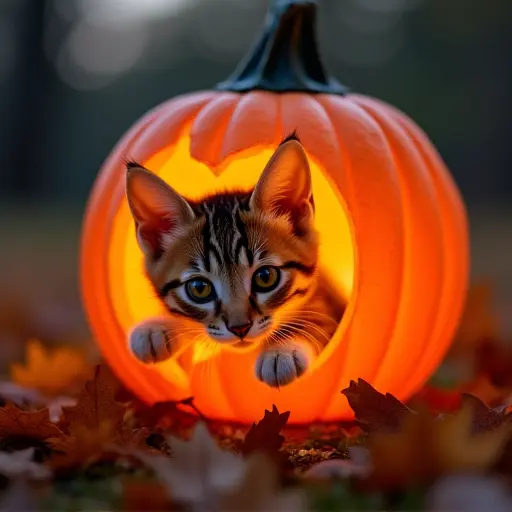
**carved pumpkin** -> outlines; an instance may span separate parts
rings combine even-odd
[[[468,280],[468,237],[465,210],[452,178],[424,133],[409,118],[391,106],[371,98],[353,94],[325,73],[318,56],[314,34],[315,2],[311,0],[277,0],[269,14],[262,35],[232,78],[209,91],[177,97],[159,106],[136,123],[110,154],[95,183],[85,217],[82,245],[81,274],[85,308],[95,336],[108,363],[127,386],[148,403],[194,396],[199,409],[208,417],[251,423],[274,403],[281,410],[290,410],[293,423],[349,418],[352,413],[340,392],[351,380],[362,377],[378,389],[405,400],[425,382],[447,350],[460,315]],[[315,363],[310,373],[278,391],[261,384],[253,374],[254,355],[225,352],[210,360],[197,346],[178,361],[172,360],[148,367],[136,361],[127,348],[126,334],[133,324],[163,311],[144,276],[142,260],[125,195],[125,160],[135,159],[161,176],[179,192],[193,199],[222,187],[253,186],[280,139],[296,129],[311,162],[317,223],[322,238],[321,263],[331,270],[333,280],[348,297],[349,307],[327,349]]]

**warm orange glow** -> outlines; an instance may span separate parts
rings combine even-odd
[[[291,422],[348,418],[352,413],[340,392],[352,379],[363,378],[380,390],[405,400],[423,384],[448,348],[462,308],[468,275],[468,245],[465,212],[456,188],[437,153],[421,130],[401,113],[384,104],[365,97],[252,92],[247,94],[206,92],[174,99],[147,115],[122,140],[106,162],[93,191],[84,225],[82,257],[82,282],[85,306],[94,333],[109,364],[128,386],[148,402],[178,399],[193,395],[204,415],[247,423],[259,419],[264,409],[276,404],[280,410],[291,410]],[[163,312],[143,274],[142,262],[125,196],[123,158],[138,159],[182,193],[193,198],[221,188],[253,186],[281,137],[296,128],[310,158],[317,211],[316,221],[322,237],[321,260],[343,292],[351,303],[333,339],[307,375],[277,392],[255,379],[253,366],[257,353],[236,354],[202,345],[186,352],[181,358],[150,367],[138,363],[129,353],[125,334],[134,323]]]

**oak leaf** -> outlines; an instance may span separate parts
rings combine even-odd
[[[413,411],[389,393],[383,394],[374,389],[369,383],[362,379],[358,379],[357,383],[351,380],[348,388],[342,390],[355,414],[356,420],[363,430],[370,432],[378,430],[392,431],[400,427],[405,419],[413,414]]]
[[[97,365],[94,371],[94,375],[92,379],[87,381],[78,398],[75,406],[67,407],[62,408],[64,418],[70,426],[71,431],[84,427],[92,431],[99,429],[103,422],[108,422],[114,430],[121,430],[126,407],[115,400],[119,387],[118,381],[104,365]]]
[[[12,403],[7,403],[5,406],[0,408],[0,439],[4,442],[9,440],[9,438],[27,438],[37,440],[44,441],[50,438],[58,438],[63,437],[63,433],[50,419],[48,408],[32,411],[24,411],[20,409]]]
[[[90,371],[90,366],[83,352],[75,348],[63,346],[55,349],[46,348],[39,340],[32,339],[27,342],[26,349],[26,364],[15,363],[11,364],[11,379],[16,383],[22,386],[40,391],[44,396],[55,396],[66,393],[86,377]]]
[[[284,443],[284,438],[280,433],[287,423],[289,418],[290,412],[279,413],[277,407],[273,405],[272,411],[265,410],[264,417],[258,423],[254,423],[246,435],[241,448],[242,454],[246,456],[254,452],[263,452],[272,457],[279,457],[279,451]]]

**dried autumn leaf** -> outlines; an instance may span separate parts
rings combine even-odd
[[[47,348],[39,340],[31,339],[26,346],[26,364],[12,363],[11,368],[11,379],[16,383],[28,388],[35,389],[47,396],[55,396],[66,393],[86,377],[90,371],[90,366],[83,352],[75,348],[65,346],[54,349]]]
[[[475,433],[479,433],[485,431],[491,430],[502,425],[504,423],[508,422],[512,423],[512,415],[504,409],[497,411],[486,406],[479,398],[469,394],[461,394],[463,403],[469,405],[473,411],[472,432]]]
[[[366,432],[381,431],[386,431],[395,430],[400,427],[405,419],[414,413],[414,412],[389,393],[383,394],[374,389],[369,383],[362,379],[358,379],[359,382],[351,381],[348,388],[342,390],[355,414],[356,420]]]
[[[303,492],[297,489],[293,489],[284,491],[280,489],[278,468],[269,457],[261,453],[254,453],[247,460],[244,477],[239,486],[223,494],[220,498],[218,512],[237,511],[268,512],[299,512],[308,510],[307,501]]]
[[[512,431],[510,424],[506,423],[489,431],[474,435],[472,431],[473,413],[472,404],[466,403],[456,414],[439,417],[435,417],[424,411],[406,417],[402,426],[396,432],[376,432],[368,439],[368,445],[371,455],[373,468],[368,480],[371,485],[387,488],[404,488],[420,484],[430,483],[437,477],[455,472],[476,471],[485,472],[498,460]]]
[[[33,461],[34,453],[34,448],[29,448],[27,449],[10,453],[6,452],[0,452],[0,474],[11,478],[24,477],[36,480],[44,480],[51,477],[51,472],[47,467]]]
[[[114,400],[119,388],[119,383],[108,369],[103,365],[98,365],[95,367],[93,379],[86,382],[84,387],[78,398],[75,406],[69,407],[63,407],[63,415],[65,419],[69,424],[72,431],[78,428],[86,428],[92,431],[99,428],[103,422],[109,422],[114,430],[121,430],[126,407]]]
[[[246,456],[255,452],[262,452],[266,453],[272,457],[279,457],[279,451],[284,443],[284,438],[280,433],[285,426],[289,418],[290,412],[279,413],[277,408],[274,404],[272,411],[265,410],[264,418],[257,423],[254,423],[248,432],[241,447],[242,454]]]
[[[215,501],[216,497],[235,488],[243,480],[245,463],[244,459],[237,455],[220,449],[210,435],[206,425],[200,421],[196,426],[190,441],[182,441],[176,438],[168,437],[167,441],[173,453],[172,458],[139,454],[140,459],[149,467],[153,469],[157,477],[165,487],[171,499],[190,504],[197,507],[206,506]]]
[[[196,417],[182,410],[183,405],[189,407],[195,410],[200,418],[205,419],[197,410],[193,403],[193,397],[189,397],[179,401],[158,402],[152,405],[137,403],[134,408],[130,407],[136,419],[139,424],[149,428],[154,428],[158,427],[167,428],[171,428],[177,423],[183,426],[187,425],[191,426],[197,421]]]
[[[4,407],[0,408],[0,437],[3,443],[11,438],[28,438],[36,440],[44,441],[50,438],[61,438],[64,434],[57,426],[51,422],[48,408],[44,409],[32,411],[23,411],[11,403],[7,403]]]

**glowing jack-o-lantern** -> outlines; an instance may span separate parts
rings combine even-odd
[[[149,112],[122,138],[105,163],[94,186],[86,214],[82,244],[81,275],[85,307],[94,334],[108,363],[127,386],[148,403],[194,396],[199,409],[209,417],[242,422],[254,421],[274,403],[282,410],[290,410],[293,423],[347,418],[352,415],[340,391],[353,379],[361,377],[379,389],[406,400],[426,381],[448,348],[462,308],[468,277],[468,238],[465,210],[453,180],[425,134],[405,115],[381,101],[354,94],[326,75],[319,59],[314,34],[315,0],[277,0],[268,16],[263,33],[232,78],[212,90],[174,98]],[[164,312],[144,275],[143,262],[125,195],[125,160],[137,160],[162,177],[179,192],[193,199],[223,187],[252,187],[279,142],[295,129],[310,158],[316,207],[316,223],[321,235],[321,261],[350,304],[333,338],[307,375],[277,391],[256,380],[253,367],[257,353],[237,354],[227,351],[212,358],[196,345],[180,358],[151,366],[141,364],[130,354],[126,340],[129,329],[137,322]]]

